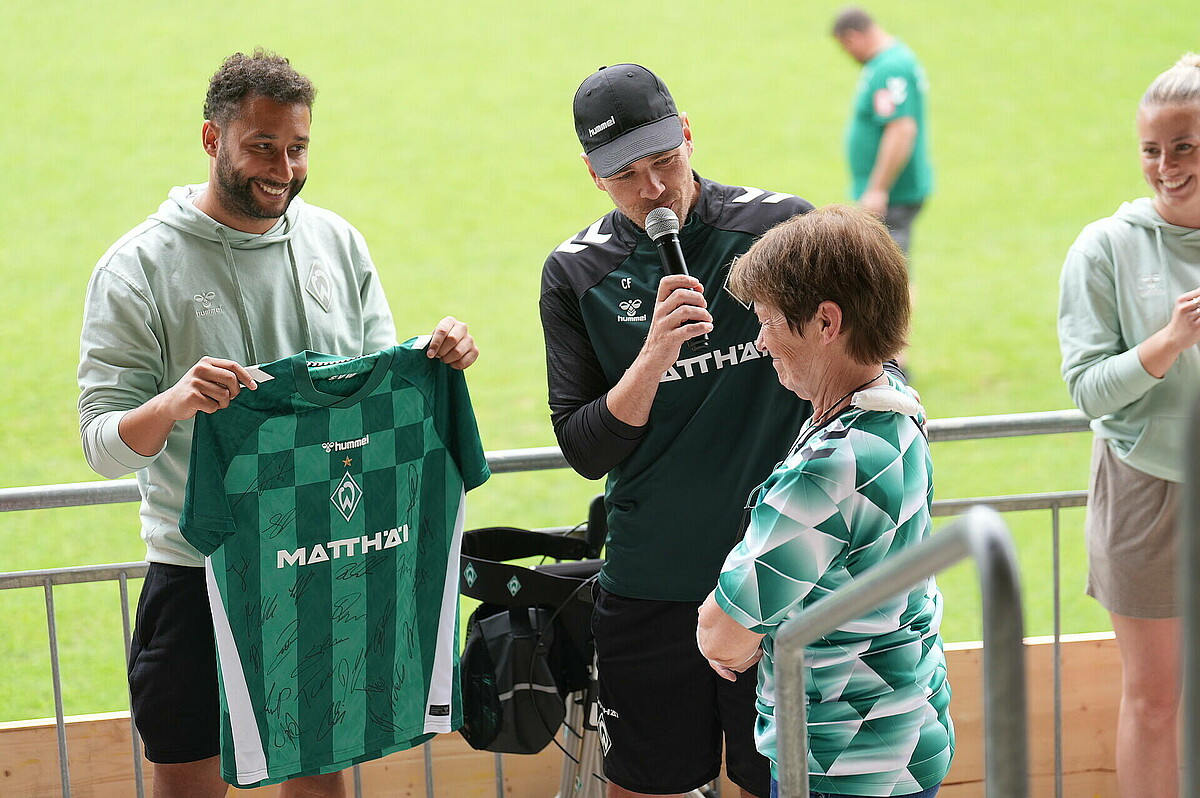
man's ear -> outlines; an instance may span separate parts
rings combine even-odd
[[[590,160],[586,153],[580,153],[580,157],[584,162],[590,176],[597,188],[603,191],[607,191],[601,181],[601,178],[596,173],[590,164]]]
[[[220,130],[218,126],[210,120],[206,120],[202,127],[202,146],[206,153],[211,157],[216,157],[220,135]]]
[[[679,115],[683,132],[684,140],[689,157],[694,153],[694,145],[690,125],[690,121],[686,112],[680,112]]]

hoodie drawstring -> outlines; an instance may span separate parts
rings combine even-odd
[[[238,277],[233,252],[224,230],[217,226],[216,233],[221,242],[233,284],[240,325],[247,349],[246,365],[254,365],[259,363],[245,301]],[[313,350],[313,344],[304,303],[297,263],[291,241],[287,240],[286,245],[292,282],[292,289],[300,324],[302,336],[306,349]]]
[[[1154,225],[1156,240],[1156,244],[1158,259],[1158,263],[1166,265],[1167,263],[1165,248],[1163,237],[1162,225]]]
[[[307,350],[314,350],[306,313],[304,299],[298,271],[298,266],[291,241],[289,238],[286,243],[293,283],[294,294],[303,338]]]
[[[235,291],[235,296],[237,304],[239,321],[246,344],[247,350],[247,358],[246,365],[253,365],[258,363],[252,332],[249,323],[245,302],[238,278],[232,250],[224,231],[221,227],[216,227],[216,233],[221,242],[225,255]]]

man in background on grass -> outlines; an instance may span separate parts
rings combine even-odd
[[[840,11],[833,24],[832,33],[846,53],[863,65],[846,134],[846,146],[852,181],[852,195],[865,209],[884,219],[893,238],[907,257],[912,224],[933,187],[933,175],[928,152],[925,109],[928,86],[924,71],[910,48],[886,32],[862,8],[850,7]]]
[[[717,778],[724,747],[728,774],[744,795],[767,798],[770,764],[754,747],[756,669],[752,666],[733,683],[717,677],[695,645],[697,609],[716,581],[723,560],[738,538],[746,497],[784,455],[812,408],[779,385],[770,360],[754,347],[760,326],[753,311],[723,289],[731,262],[771,226],[813,207],[794,195],[720,184],[701,177],[692,170],[693,139],[688,116],[679,112],[663,81],[642,66],[623,64],[600,69],[581,84],[574,98],[574,122],[591,182],[610,197],[616,208],[558,246],[545,261],[540,299],[553,427],[566,458],[579,473],[594,479],[606,475],[608,541],[592,623],[598,659],[600,737],[610,796],[680,795]],[[643,228],[649,211],[669,207],[682,223],[678,238],[691,275],[665,275],[654,245]],[[708,347],[693,351],[686,341],[707,333]]]
[[[212,77],[205,103],[201,143],[209,158],[208,183],[174,188],[155,214],[117,241],[98,262],[87,291],[79,367],[81,440],[90,466],[111,479],[136,471],[142,498],[140,514],[149,567],[139,601],[128,669],[133,715],[154,770],[154,796],[214,798],[228,792],[220,774],[220,716],[216,658],[202,556],[179,531],[195,413],[220,412],[244,388],[256,387],[245,367],[309,350],[354,357],[396,344],[393,319],[362,235],[341,217],[296,198],[306,180],[314,86],[284,58],[261,51],[230,56]],[[466,325],[448,316],[436,326],[426,352],[454,367],[467,368],[479,354]],[[281,796],[344,796],[346,787],[339,772],[295,779],[281,786]]]

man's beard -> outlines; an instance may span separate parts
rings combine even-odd
[[[276,219],[283,215],[293,199],[299,194],[305,183],[305,179],[293,180],[288,184],[286,199],[281,212],[265,209],[257,200],[253,193],[254,178],[249,178],[234,168],[227,157],[220,153],[217,158],[217,175],[216,196],[223,209],[231,215],[254,219]],[[259,182],[278,188],[278,184],[260,179]]]

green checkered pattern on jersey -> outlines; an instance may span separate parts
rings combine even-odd
[[[332,770],[412,746],[461,724],[457,652],[457,568],[464,492],[487,479],[487,469],[462,375],[407,345],[349,361],[307,353],[262,367],[273,379],[261,380],[256,391],[243,391],[228,409],[197,419],[188,489],[181,530],[208,559],[209,588],[220,661],[223,777],[245,787]]]

